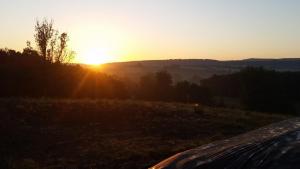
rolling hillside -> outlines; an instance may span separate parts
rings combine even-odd
[[[251,66],[252,67],[263,67],[267,69],[273,69],[279,71],[300,71],[300,59],[296,58],[294,59],[250,59],[244,60],[226,61],[222,61],[202,59],[171,60],[163,60],[141,61],[110,63],[103,65],[101,70],[106,73],[118,76],[122,78],[126,78],[135,82],[138,81],[139,77],[148,73],[156,72],[162,70],[166,70],[171,73],[175,81],[179,81],[186,80],[193,82],[199,83],[200,79],[207,78],[215,74],[227,74],[232,73],[238,71],[243,68]]]

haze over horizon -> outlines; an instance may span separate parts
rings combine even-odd
[[[208,59],[225,60],[255,58],[291,58],[300,57],[300,1],[294,0],[268,0],[264,1],[254,0],[241,1],[237,0],[158,0],[84,0],[63,0],[55,2],[49,0],[39,1],[29,0],[25,1],[17,0],[0,0],[2,8],[0,12],[1,27],[0,36],[0,48],[9,48],[21,50],[26,46],[26,40],[33,42],[34,25],[36,20],[46,18],[54,20],[55,28],[70,33],[70,46],[78,55],[76,62],[84,62],[84,57],[96,56],[101,57],[103,62],[141,60],[182,59]]]

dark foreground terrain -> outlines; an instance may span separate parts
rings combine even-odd
[[[268,124],[290,118],[288,116],[215,108],[199,106],[195,109],[195,105],[191,104],[168,103],[133,101],[101,100],[97,101],[87,100],[42,100],[20,99],[1,99],[0,104],[0,168],[32,169],[41,168],[53,169],[78,168],[138,169],[150,167],[164,159],[176,153],[218,140],[231,137],[260,127]]]

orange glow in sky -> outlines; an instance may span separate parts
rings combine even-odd
[[[77,0],[73,1],[61,0],[59,5],[50,0],[37,1],[33,0],[20,1],[16,0],[2,0],[0,15],[1,25],[0,38],[0,48],[6,47],[22,51],[28,39],[34,44],[33,36],[35,20],[43,17],[54,20],[55,27],[62,32],[67,32],[70,37],[69,48],[78,53],[74,62],[94,64],[119,61],[140,60],[175,59],[213,59],[224,60],[254,58],[273,58],[300,57],[300,17],[300,1],[296,0],[275,1],[250,0],[246,1],[236,0],[111,0]],[[18,8],[14,5],[18,3]]]

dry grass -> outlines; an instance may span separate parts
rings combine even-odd
[[[0,168],[47,168],[51,169],[78,168],[139,169],[149,167],[175,153],[217,140],[227,138],[275,122],[290,118],[287,116],[257,113],[200,106],[196,108],[191,104],[169,103],[135,101],[101,100],[54,100],[42,99],[38,100],[26,99],[1,99],[0,104],[0,111],[1,115],[0,124],[1,139],[0,146],[1,161]]]

